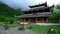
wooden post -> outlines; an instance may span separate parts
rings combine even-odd
[[[42,23],[44,23],[44,18],[42,18]]]
[[[46,20],[48,24],[48,17]]]
[[[36,24],[38,22],[36,17]]]
[[[29,24],[30,22],[30,17],[29,19]]]
[[[25,18],[24,21],[25,23]]]

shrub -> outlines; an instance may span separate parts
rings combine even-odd
[[[31,29],[32,29],[32,26],[30,26],[26,28]]]

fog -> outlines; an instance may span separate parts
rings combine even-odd
[[[43,3],[47,1],[47,3],[50,7],[51,6],[54,4],[58,4],[60,1],[60,0],[0,0],[2,2],[15,9],[17,9],[28,10],[30,5],[34,5]]]

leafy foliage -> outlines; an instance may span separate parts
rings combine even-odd
[[[60,4],[58,4],[56,8],[59,9],[60,9]]]
[[[3,3],[0,3],[0,23],[1,21],[4,22],[8,22],[12,23],[13,21],[18,20],[14,17],[16,16],[21,15],[23,15],[23,13],[20,9],[16,10]]]
[[[15,16],[13,15],[22,15],[24,13],[22,11],[18,9],[18,10],[13,9],[5,4],[1,3],[0,6],[0,15],[8,16],[13,17]]]
[[[56,5],[51,11],[52,13],[49,19],[51,19],[49,20],[55,23],[60,22],[60,5]],[[55,10],[54,11],[54,9],[55,9]]]

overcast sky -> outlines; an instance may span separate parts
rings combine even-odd
[[[28,10],[30,8],[27,6],[32,5],[33,5],[46,2],[47,1],[47,4],[50,6],[54,4],[58,4],[60,1],[60,0],[4,0],[0,0],[1,1],[4,3],[5,3],[11,7],[16,9],[17,7],[19,9],[20,8],[24,10]]]

